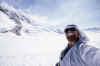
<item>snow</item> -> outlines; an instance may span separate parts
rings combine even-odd
[[[18,36],[12,32],[7,32],[5,31],[13,29],[16,25],[14,21],[15,20],[13,20],[9,18],[11,16],[8,16],[0,11],[0,66],[54,66],[55,64],[59,59],[60,52],[66,47],[67,43],[67,41],[64,34],[60,34],[54,31],[50,31],[48,27],[47,29],[48,24],[45,24],[47,17],[37,17],[35,18],[35,16],[30,16],[29,20],[31,21],[31,19],[36,22],[31,23],[25,22],[27,21],[19,21],[22,22],[22,28],[20,32],[21,34],[22,35]],[[100,37],[98,36],[100,36],[100,32],[84,31],[86,33],[90,40],[90,43],[89,44],[94,46],[100,48],[100,40],[99,42]],[[27,16],[27,14],[24,15]],[[34,19],[32,19],[33,17]]]
[[[63,35],[56,34],[52,32],[48,33],[50,32],[45,33],[47,32],[39,32],[41,33],[36,36],[29,36],[25,35],[27,36],[24,35],[20,37],[15,36],[15,34],[13,34],[9,33],[1,36],[0,39],[1,40],[0,43],[0,55],[2,58],[3,59],[7,58],[6,59],[4,62],[2,61],[5,65],[6,63],[7,65],[8,61],[10,66],[10,62],[13,64],[15,63],[19,63],[19,62],[21,63],[19,64],[22,65],[24,63],[28,66],[31,64],[34,66],[35,66],[34,64],[37,64],[37,65],[36,66],[38,66],[38,64],[41,64],[43,65],[41,66],[47,66],[55,64],[59,57],[56,56],[59,56],[59,52],[65,47],[65,42],[67,42],[63,40],[65,40],[63,37]],[[12,60],[10,61],[9,62],[9,58]],[[26,61],[27,57],[29,57],[28,60],[27,59]],[[20,62],[19,60],[20,59],[22,61]],[[35,57],[35,59],[31,59],[33,58]],[[17,61],[17,58],[19,58],[19,59]],[[25,61],[27,62],[24,62]],[[34,63],[31,63],[32,62]]]
[[[22,35],[24,36],[17,36],[14,34],[10,33],[4,34],[0,34],[0,59],[1,57],[0,62],[0,66],[53,66],[59,59],[59,55],[62,49],[64,49],[67,43],[66,39],[64,35],[60,35],[56,33],[52,32],[40,32],[40,33],[34,36],[35,35],[29,36],[28,36],[25,34]],[[86,33],[89,37],[89,38],[91,41],[90,40],[90,45],[92,45],[99,48],[100,47],[99,43],[100,43],[99,39],[100,33],[90,32],[87,31]],[[90,36],[87,34],[91,34],[91,36]]]
[[[14,27],[15,25],[12,19],[11,21],[8,16],[4,14],[0,11],[0,29],[3,28],[8,29],[8,30]]]
[[[97,31],[98,32],[92,31],[88,31],[84,32],[86,33],[89,39],[89,44],[98,48],[100,48],[100,36],[99,38],[100,34],[100,30],[99,32]]]
[[[0,25],[1,23],[0,30],[0,58],[1,58],[0,61],[0,66],[25,66],[23,65],[28,66],[50,66],[54,65],[59,58],[60,51],[65,47],[65,42],[67,41],[63,38],[64,36],[52,31],[48,31],[50,32],[44,30],[44,26],[43,25],[38,27],[37,26],[33,26],[25,22],[21,23],[23,24],[23,28],[21,30],[21,34],[23,35],[19,36],[18,36],[12,32],[2,33],[5,31],[13,29],[16,25],[14,21],[10,19],[9,18],[8,16],[1,12],[0,13],[1,19],[0,17],[1,22]],[[29,30],[29,32],[27,33],[25,33],[25,30]]]

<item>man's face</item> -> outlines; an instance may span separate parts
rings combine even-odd
[[[71,28],[67,30],[66,33],[66,37],[69,42],[73,42],[74,40],[74,42],[78,40],[79,38],[79,33],[75,28]]]

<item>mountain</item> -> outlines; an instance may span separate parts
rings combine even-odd
[[[19,36],[23,33],[20,32],[22,32],[26,34],[33,33],[38,33],[42,31],[50,32],[51,31],[61,34],[59,33],[62,33],[61,30],[57,29],[53,30],[49,29],[50,26],[53,27],[50,25],[45,24],[47,25],[45,25],[41,23],[38,23],[38,21],[36,21],[36,19],[32,16],[22,11],[19,11],[10,6],[6,4],[0,4],[0,13],[2,18],[0,20],[2,20],[1,22],[1,24],[5,22],[3,20],[2,19],[3,17],[5,21],[6,21],[4,25],[8,23],[9,22],[10,25],[13,21],[13,25],[11,26],[14,26],[9,29],[8,30],[9,27],[8,26],[4,27],[5,26],[0,27],[0,33],[6,33],[11,32],[17,35],[18,36]],[[40,19],[38,18],[37,18],[38,20]],[[9,19],[11,21],[8,21]],[[8,20],[6,20],[7,18]]]
[[[100,32],[100,27],[93,27],[85,29],[87,31],[99,32]]]

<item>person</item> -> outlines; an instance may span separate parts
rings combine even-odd
[[[68,41],[68,45],[67,46],[61,53],[60,59],[58,63],[57,62],[55,66],[100,66],[100,49],[99,48],[95,48],[95,47],[89,45],[89,40],[83,32],[79,29],[78,30],[78,26],[73,24],[69,25],[68,24],[64,31],[66,38]]]

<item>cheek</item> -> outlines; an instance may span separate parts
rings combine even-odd
[[[77,37],[75,38],[79,38],[79,34],[74,35]]]
[[[75,36],[78,37],[79,37],[79,33],[77,32],[75,32]]]
[[[65,38],[68,39],[68,35],[66,34],[65,33]]]

